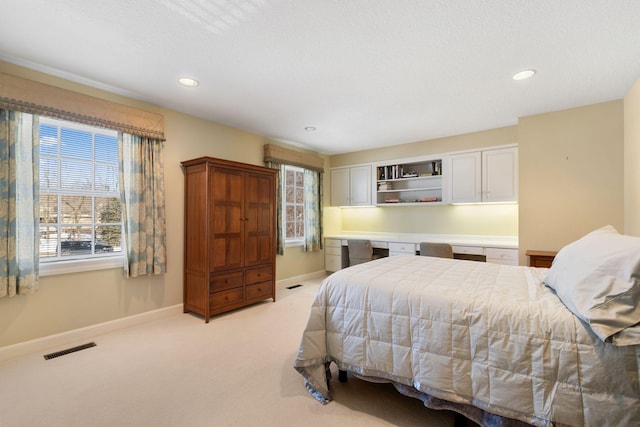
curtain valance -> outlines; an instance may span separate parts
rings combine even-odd
[[[0,108],[24,112],[57,118],[120,131],[135,135],[157,139],[164,140],[164,116],[120,104],[49,85],[3,73],[0,73]]]
[[[298,166],[303,168],[320,172],[324,172],[324,159],[318,156],[288,149],[271,144],[264,144],[264,161],[267,165],[269,163],[284,164]]]

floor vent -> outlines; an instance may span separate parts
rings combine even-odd
[[[293,289],[304,286],[301,284],[297,284],[295,285],[291,285],[293,286],[286,287],[286,289]]]
[[[96,345],[93,341],[89,343],[85,344],[67,349],[60,351],[44,355],[45,360],[47,360],[55,358],[86,349],[97,346]]]

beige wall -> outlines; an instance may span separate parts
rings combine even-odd
[[[640,78],[628,93],[624,100],[624,197],[625,201],[624,208],[624,232],[629,235],[640,236],[640,167],[638,167],[640,160]]]
[[[0,298],[0,346],[3,346],[182,303],[183,227],[183,177],[180,161],[206,155],[259,165],[262,161],[264,138],[259,136],[130,99],[122,96],[94,89],[5,63],[0,62],[0,71],[162,114],[165,118],[165,175],[168,272],[162,277],[123,279],[121,269],[113,269],[81,273],[42,277],[40,289],[36,295]],[[284,256],[278,256],[276,268],[278,280],[323,270],[324,262],[322,253],[306,254],[299,247],[287,249]]]
[[[610,224],[622,232],[624,219],[623,204],[623,148],[624,144],[623,127],[623,102],[619,100],[589,106],[521,118],[518,127],[519,157],[519,238],[521,263],[525,262],[524,253],[527,249],[548,250],[558,250],[568,243],[597,228]]]
[[[423,206],[397,206],[366,208],[343,208],[341,213],[342,231],[406,233],[429,234],[485,235],[490,236],[517,236],[518,230],[518,204],[500,204],[498,205],[453,205]]]
[[[503,205],[469,205],[453,206],[449,205],[427,206],[398,206],[363,208],[331,208],[339,213],[325,220],[326,230],[332,230],[334,234],[351,231],[438,234],[489,235],[498,236],[518,236],[518,204],[505,204]],[[385,161],[474,149],[517,143],[517,126],[507,127],[449,137],[391,146],[330,157],[332,167],[336,167],[362,163]]]

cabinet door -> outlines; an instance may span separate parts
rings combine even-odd
[[[275,253],[275,220],[275,183],[273,176],[256,173],[247,173],[245,183],[245,215],[243,219],[245,230],[245,265],[249,266],[271,262]]]
[[[370,164],[365,166],[359,166],[350,168],[350,206],[370,206],[371,204],[372,187],[371,176],[371,168]]]
[[[243,253],[244,241],[243,228],[244,177],[244,173],[236,170],[214,167],[210,174],[210,224],[209,247],[210,271],[217,271],[240,267],[244,265]]]
[[[449,186],[450,196],[449,203],[477,203],[482,201],[481,194],[481,152],[466,153],[453,155],[450,156],[450,167],[448,172],[450,177]]]
[[[331,206],[346,206],[350,205],[350,172],[349,168],[331,169]]]
[[[488,202],[506,202],[517,201],[518,195],[518,166],[517,147],[482,151],[483,163],[483,201]]]

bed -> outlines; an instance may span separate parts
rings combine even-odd
[[[324,280],[313,302],[294,365],[302,375],[308,391],[323,404],[331,400],[328,373],[330,364],[366,380],[392,382],[401,393],[422,399],[427,407],[452,409],[482,425],[593,426],[640,426],[640,239],[622,235],[609,226],[595,231],[562,249],[550,269],[418,256],[398,256],[383,258],[336,272]]]

